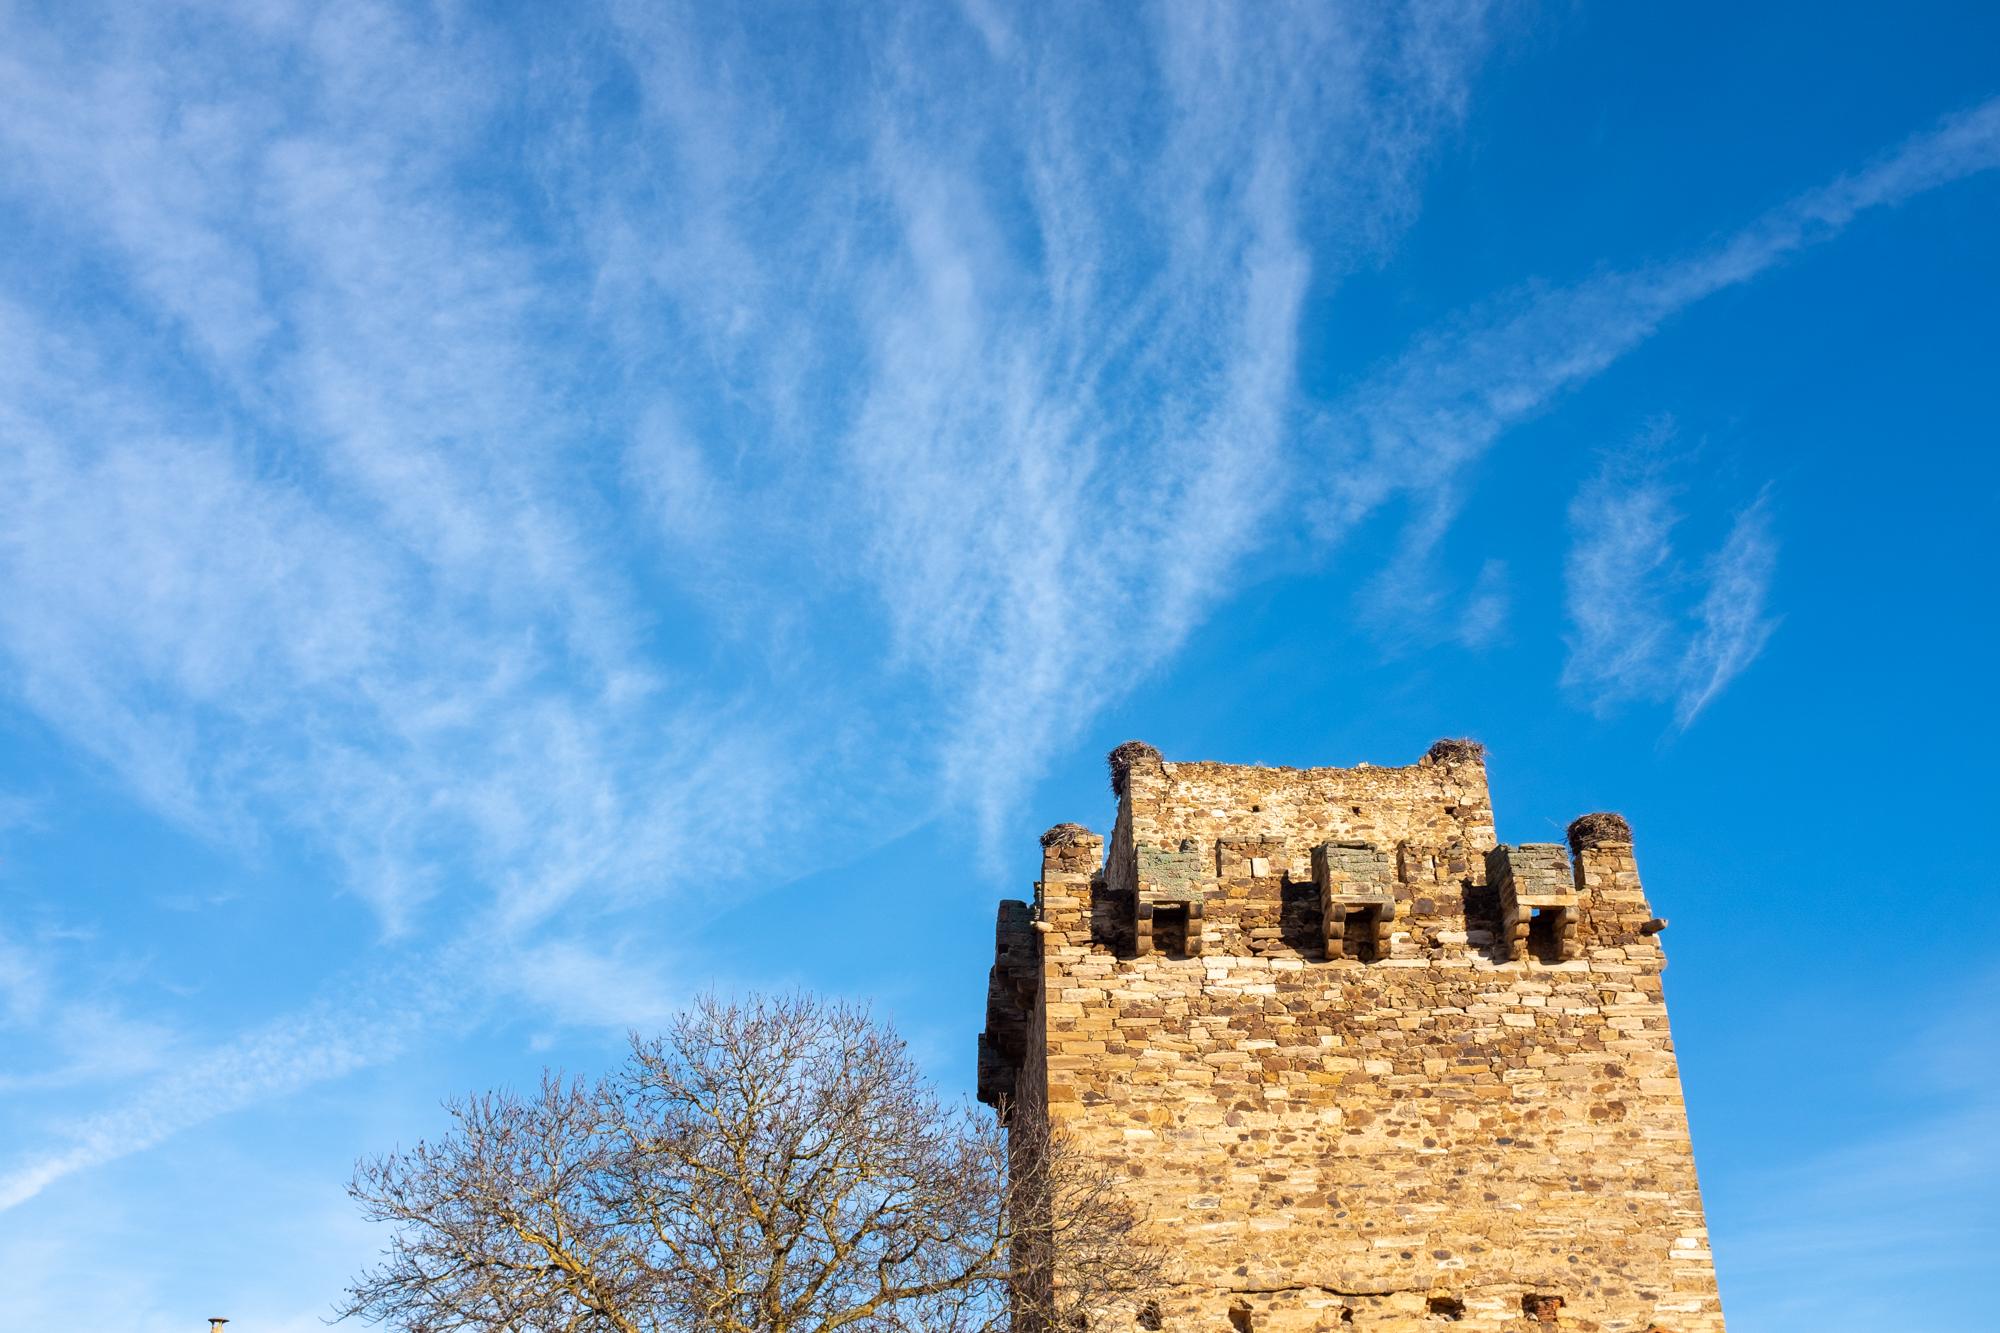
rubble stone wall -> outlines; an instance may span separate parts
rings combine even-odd
[[[1013,978],[982,1039],[981,1097],[1055,1123],[1124,1180],[1174,1258],[1174,1278],[1144,1322],[1171,1330],[1546,1329],[1719,1333],[1723,1327],[1661,983],[1660,925],[1647,905],[1621,820],[1573,846],[1576,913],[1570,955],[1531,948],[1510,961],[1498,891],[1485,882],[1494,829],[1482,761],[1460,757],[1401,768],[1277,770],[1215,764],[1168,764],[1143,756],[1127,766],[1110,850],[1080,828],[1047,849],[1027,941],[1018,908],[1004,910],[998,979]],[[1311,877],[1314,845],[1366,842],[1393,854],[1397,907],[1385,956],[1328,958]],[[1135,956],[1129,929],[1148,849],[1201,854],[1206,915],[1189,924],[1200,938]],[[1558,864],[1564,849],[1543,844],[1517,859],[1538,873]],[[1561,888],[1523,870],[1541,901]]]

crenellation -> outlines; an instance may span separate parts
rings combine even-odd
[[[1519,961],[1531,955],[1552,964],[1574,959],[1578,955],[1580,886],[1572,871],[1569,856],[1561,844],[1531,843],[1497,847],[1487,854],[1487,879],[1498,895],[1500,915],[1498,945],[1503,961]]]
[[[1001,904],[996,929],[996,960],[989,974],[987,1028],[980,1034],[978,1049],[978,1098],[996,1105],[1013,1094],[1013,1086],[1027,1055],[1031,1014],[1041,970],[1029,904],[1009,899]]]
[[[1176,1258],[1175,1280],[1132,1319],[1147,1330],[1243,1327],[1286,1333],[1331,1326],[1409,1331],[1449,1320],[1469,1329],[1569,1328],[1617,1333],[1720,1333],[1723,1327],[1660,980],[1664,958],[1623,819],[1595,814],[1570,827],[1570,845],[1497,843],[1481,746],[1453,740],[1404,768],[1286,769],[1169,761],[1136,741],[1114,751],[1109,764],[1119,808],[1109,843],[1075,824],[1049,831],[1035,904],[1003,904],[980,1065],[981,1099],[1060,1126],[1122,1178]]]
[[[1392,957],[1392,930],[1397,914],[1398,882],[1395,863],[1386,849],[1363,842],[1322,842],[1312,849],[1312,873],[1321,915],[1321,952],[1326,960],[1386,961]]]

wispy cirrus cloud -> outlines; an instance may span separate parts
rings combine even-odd
[[[0,1158],[0,1214],[21,1205],[71,1174],[148,1151],[195,1125],[381,1064],[482,1022],[504,999],[525,997],[555,1021],[623,1026],[634,1019],[611,1017],[607,996],[622,988],[640,1015],[659,975],[631,962],[607,969],[586,950],[522,935],[496,922],[424,948],[365,956],[320,978],[307,1001],[242,1024],[215,1038],[183,1024],[136,1016],[108,999],[78,995],[47,962],[30,961],[26,988],[13,986],[16,964],[28,957],[0,941],[0,1036],[11,1026],[61,1050],[64,1062],[41,1074],[0,1080],[0,1089],[14,1094],[9,1123],[14,1149]],[[28,1095],[58,1092],[76,1083],[102,1094],[92,1109],[51,1111]],[[613,943],[608,956],[620,960],[630,951]]]
[[[14,596],[0,616],[18,695],[175,819],[232,838],[302,821],[344,859],[350,887],[373,903],[391,929],[470,864],[509,917],[526,923],[589,888],[614,895],[700,866],[676,830],[727,807],[756,830],[763,798],[783,784],[770,733],[721,687],[676,678],[634,646],[649,619],[584,490],[569,486],[584,455],[562,327],[563,290],[542,272],[546,258],[463,196],[456,174],[477,151],[502,94],[481,75],[491,39],[475,29],[446,42],[397,7],[360,5],[322,13],[279,6],[249,16],[218,9],[185,42],[168,14],[117,13],[100,48],[39,32],[15,46],[5,76],[13,183],[99,222],[111,254],[195,359],[169,386],[146,373],[156,325],[138,320],[63,327],[54,311],[11,304],[0,315],[9,364],[4,554]],[[234,63],[285,54],[300,62],[297,85],[230,78]],[[145,58],[161,40],[178,46],[173,62]]]
[[[0,197],[33,229],[52,269],[110,299],[66,304],[11,270],[0,309],[0,576],[0,675],[12,697],[168,820],[238,849],[303,835],[375,911],[386,940],[305,1006],[218,1033],[190,1016],[161,1035],[218,1093],[191,1098],[185,1073],[156,1071],[4,1168],[9,1202],[213,1114],[388,1058],[444,1010],[373,1016],[366,998],[417,968],[450,978],[459,1009],[511,995],[587,1023],[662,983],[657,954],[606,949],[593,922],[762,880],[763,849],[853,847],[955,804],[996,823],[1055,748],[1158,662],[1220,596],[1276,497],[1303,291],[1389,240],[1411,214],[1427,146],[1456,121],[1485,41],[1483,4],[1442,4],[1382,18],[1304,8],[1260,18],[1163,6],[1135,24],[1067,14],[1026,29],[919,7],[865,16],[830,63],[820,25],[749,22],[713,7],[607,5],[522,52],[498,29],[371,4],[80,10],[47,24],[14,23],[0,59]],[[1330,252],[1313,255],[1301,220],[1329,206],[1352,220]]]
[[[191,1055],[100,1111],[73,1119],[26,1152],[0,1165],[0,1213],[23,1203],[65,1176],[152,1148],[178,1132],[221,1115],[375,1064],[401,1051],[438,1021],[439,1010],[406,993],[390,1005],[349,994],[332,996],[302,1012],[252,1026],[229,1039]]]
[[[1302,296],[1389,240],[1411,213],[1428,148],[1457,121],[1486,38],[1484,5],[1454,3],[1392,16],[1298,9],[1249,15],[1169,6],[1113,29],[1071,13],[1018,29],[994,10],[900,12],[864,29],[862,89],[834,80],[826,137],[771,115],[786,96],[758,83],[739,31],[691,20],[724,58],[693,60],[686,16],[652,7],[619,9],[643,96],[628,151],[667,163],[689,190],[656,191],[635,174],[554,175],[554,190],[574,199],[606,274],[639,284],[642,301],[694,329],[691,347],[727,386],[724,439],[756,438],[764,455],[689,439],[704,393],[676,406],[674,443],[646,450],[647,475],[668,479],[666,515],[728,475],[747,527],[826,554],[883,616],[890,651],[929,720],[922,730],[953,796],[995,822],[1057,745],[1164,659],[1223,592],[1281,492]],[[827,390],[851,410],[829,436],[797,404]],[[654,358],[643,324],[611,324],[635,366]],[[1306,219],[1330,210],[1347,220],[1328,247],[1307,240]],[[804,175],[814,184],[783,211],[767,203]],[[759,299],[773,289],[803,294],[800,307]],[[637,237],[670,237],[640,260]]]
[[[66,7],[43,23],[9,12],[0,51],[0,204],[29,238],[0,270],[0,682],[9,698],[167,819],[236,849],[297,839],[333,859],[384,935],[361,978],[330,970],[322,1000],[224,1032],[187,1018],[174,1047],[236,1092],[201,1105],[236,1107],[404,1050],[412,1028],[366,1018],[368,983],[473,942],[519,967],[451,967],[472,1008],[505,991],[591,1022],[617,989],[668,995],[640,946],[595,947],[654,905],[754,889],[953,808],[995,827],[1059,748],[1179,647],[1224,600],[1300,492],[1330,539],[1400,495],[1418,501],[1406,557],[1420,567],[1455,517],[1466,466],[1511,427],[1639,344],[1675,312],[1884,206],[1993,163],[1996,110],[1982,106],[1688,259],[1504,297],[1429,335],[1300,431],[1296,365],[1304,300],[1391,244],[1415,211],[1431,149],[1460,123],[1493,20],[1471,0],[1394,10],[1164,6],[1114,18],[1066,9],[1022,25],[990,5],[753,16],[719,5],[577,7],[526,42],[471,13],[363,3]],[[1727,544],[1686,667],[1695,712],[1752,656],[1768,538]],[[174,1131],[182,1083],[145,1082],[8,1176],[19,1192]],[[1506,571],[1492,563],[1441,608],[1477,643],[1503,628]]]
[[[653,899],[708,892],[776,827],[802,767],[788,750],[784,710],[751,711],[746,686],[655,654],[656,617],[592,479],[596,441],[576,409],[575,340],[563,341],[570,286],[551,278],[547,253],[461,188],[506,91],[486,78],[492,38],[474,24],[452,38],[395,5],[73,13],[74,27],[13,23],[0,49],[0,198],[31,226],[66,291],[106,290],[96,303],[58,300],[15,268],[0,299],[0,671],[9,696],[169,821],[245,853],[298,836],[342,865],[341,886],[370,904],[390,941],[356,967],[331,959],[319,1000],[230,1029],[147,996],[154,1016],[138,1024],[107,983],[40,969],[30,1013],[4,1035],[21,1130],[0,1170],[7,1207],[76,1171],[153,1145],[190,1124],[387,1059],[502,988],[486,962],[441,969],[461,993],[441,1008],[411,998],[412,966],[477,937],[502,957],[551,916],[596,920]],[[46,1133],[30,1133],[33,1104],[71,1098]],[[732,830],[726,863],[707,854],[716,827]],[[278,61],[296,78],[242,77]]]
[[[1865,167],[1795,196],[1706,249],[1684,258],[1617,270],[1568,286],[1537,285],[1498,297],[1417,338],[1407,350],[1323,410],[1310,436],[1321,497],[1313,512],[1323,539],[1336,542],[1395,498],[1406,500],[1413,511],[1394,556],[1367,595],[1373,602],[1448,608],[1438,595],[1437,549],[1464,502],[1464,472],[1504,435],[1643,344],[1678,314],[1707,297],[1751,280],[1809,246],[1826,242],[1870,210],[1894,206],[1927,191],[2000,166],[2000,98],[1951,115]],[[1735,569],[1716,569],[1717,588],[1731,589],[1734,600],[1708,608],[1716,629],[1701,644],[1709,685],[1678,697],[1677,718],[1685,726],[1741,666],[1740,653],[1755,641],[1760,614],[1749,594],[1770,558],[1766,510],[1747,512],[1725,554]],[[1627,538],[1642,549],[1649,515],[1634,512]]]
[[[1683,518],[1670,462],[1662,456],[1672,429],[1662,423],[1632,448],[1609,455],[1568,507],[1571,542],[1565,561],[1565,606],[1571,625],[1562,683],[1602,712],[1639,699],[1671,701],[1676,725],[1684,729],[1720,691],[1759,655],[1776,625],[1767,608],[1778,548],[1770,524],[1768,496],[1762,495],[1736,515],[1721,547],[1695,570],[1686,566],[1675,548],[1674,533]]]
[[[782,784],[781,751],[851,745],[851,735],[798,735],[839,706],[793,678],[749,713],[677,653],[654,653],[660,592],[695,608],[694,634],[735,629],[751,679],[784,668],[753,645],[752,623],[805,642],[826,631],[819,605],[870,605],[899,672],[847,705],[914,716],[951,795],[997,819],[1054,747],[1178,644],[1227,588],[1296,470],[1327,477],[1322,530],[1336,536],[1399,493],[1422,506],[1392,572],[1421,570],[1457,511],[1460,473],[1508,427],[1636,345],[1675,311],[1884,205],[1992,163],[1995,111],[1979,107],[1857,174],[1796,198],[1704,255],[1495,304],[1431,335],[1327,411],[1302,448],[1289,442],[1300,300],[1408,218],[1427,147],[1457,119],[1485,36],[1478,6],[1435,7],[1392,20],[1300,13],[1295,27],[1169,8],[1133,36],[1059,24],[1027,33],[918,13],[884,18],[865,50],[865,114],[823,140],[797,131],[749,30],[691,10],[620,8],[607,31],[638,88],[629,111],[591,121],[592,44],[556,45],[522,86],[491,79],[492,39],[469,27],[446,42],[392,6],[218,21],[178,68],[106,59],[79,82],[46,50],[16,57],[12,142],[38,193],[100,217],[138,285],[190,336],[230,401],[229,435],[130,450],[131,490],[158,494],[166,466],[250,522],[205,607],[136,627],[141,689],[173,654],[187,691],[239,625],[286,627],[270,655],[328,692],[276,748],[240,677],[207,681],[231,722],[121,707],[115,687],[83,677],[90,708],[44,703],[182,816],[229,807],[217,797],[310,774],[359,887],[392,919],[430,892],[439,848],[469,839],[518,859],[525,832],[564,851],[513,877],[515,910],[533,915],[595,880],[636,882],[672,859],[662,833],[686,791],[728,789],[745,802]],[[475,208],[459,186],[498,116],[528,113],[540,136],[517,146],[546,195]],[[619,748],[668,706],[692,754],[729,759],[689,784]],[[225,81],[224,64],[270,47],[299,52],[311,77],[284,89]],[[42,495],[93,495],[98,480],[64,444],[41,453]],[[1463,639],[1490,639],[1501,607],[1497,566],[1468,590]],[[132,513],[133,537],[179,553],[206,524]],[[67,631],[72,586],[50,589],[16,642]],[[603,470],[577,407],[630,443],[625,469]],[[658,531],[668,564],[632,562],[618,539]],[[607,368],[581,364],[576,339],[601,331],[618,353]],[[428,785],[383,758],[448,755]],[[241,772],[221,739],[233,723],[256,743]],[[1353,225],[1307,238],[1300,221],[1331,209]],[[97,154],[104,142],[152,145],[144,159]],[[633,480],[653,501],[628,513],[616,488]],[[37,313],[17,336],[40,343],[56,332]],[[166,116],[192,82],[201,114]],[[836,83],[825,94],[829,114],[863,87]],[[602,862],[580,850],[630,847],[621,866]],[[95,601],[134,602],[112,579]],[[1129,132],[1165,104],[1164,129]],[[637,801],[646,784],[683,796]],[[1709,647],[1727,680],[1729,643]]]
[[[1767,607],[1776,567],[1777,543],[1771,530],[1768,497],[1762,497],[1736,516],[1723,546],[1708,562],[1705,574],[1708,589],[1696,614],[1698,629],[1680,662],[1680,686],[1675,699],[1675,723],[1685,729],[1728,683],[1749,666],[1761,652],[1778,623]]]
[[[17,1095],[82,1088],[100,1088],[153,1075],[175,1056],[181,1035],[171,1026],[133,1011],[100,978],[77,978],[79,946],[96,942],[76,940],[45,924],[26,929],[14,922],[0,929],[0,1040],[25,1057],[0,1073],[0,1093]]]

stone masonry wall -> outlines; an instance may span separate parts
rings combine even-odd
[[[1175,1278],[1138,1322],[1171,1330],[1546,1329],[1719,1333],[1723,1328],[1660,981],[1664,960],[1622,819],[1578,820],[1570,890],[1548,876],[1565,851],[1545,845],[1494,853],[1522,887],[1518,914],[1549,913],[1543,946],[1509,950],[1500,889],[1486,882],[1495,833],[1482,760],[1443,747],[1411,767],[1295,770],[1166,763],[1144,748],[1113,773],[1121,799],[1111,847],[1073,824],[1050,831],[1031,922],[1005,908],[981,1067],[981,1098],[1057,1124],[1124,1180],[1175,1259]],[[1396,907],[1384,955],[1328,958],[1312,876],[1313,846],[1365,843],[1389,853],[1327,864],[1384,865]],[[1152,888],[1142,863],[1182,870],[1190,853],[1206,870],[1193,886]],[[1142,902],[1159,902],[1151,953],[1136,953],[1132,914]],[[1197,894],[1206,908],[1173,934],[1179,891]]]

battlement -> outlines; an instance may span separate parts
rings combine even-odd
[[[1112,786],[1119,802],[1106,878],[1112,889],[1129,888],[1138,848],[1188,848],[1216,863],[1216,874],[1223,874],[1222,845],[1262,841],[1264,858],[1275,871],[1303,880],[1310,874],[1312,848],[1330,840],[1405,849],[1447,875],[1483,874],[1483,854],[1496,843],[1482,749],[1470,741],[1436,743],[1419,762],[1405,767],[1286,768],[1206,762],[1170,763],[1151,747],[1132,741],[1111,752]]]
[[[1572,822],[1566,842],[1498,843],[1482,746],[1443,740],[1410,766],[1294,769],[1168,761],[1150,746],[1128,741],[1108,758],[1118,811],[1108,840],[1075,823],[1049,829],[1033,900],[1003,903],[980,1053],[979,1096],[1005,1115],[1056,1123],[1090,1145],[1150,1203],[1193,1276],[1165,1302],[1187,1317],[1167,1327],[1255,1327],[1275,1333],[1347,1323],[1388,1329],[1427,1326],[1441,1311],[1473,1327],[1520,1328],[1523,1317],[1612,1330],[1719,1333],[1720,1323],[1659,979],[1665,961],[1623,818],[1598,812]]]

